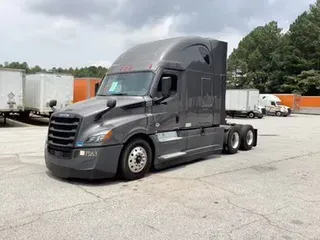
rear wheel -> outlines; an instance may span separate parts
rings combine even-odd
[[[240,145],[240,136],[239,129],[237,126],[233,126],[226,132],[225,133],[224,148],[224,152],[228,153],[229,154],[234,154],[238,152]]]
[[[246,150],[244,151],[250,150],[252,149],[254,141],[254,131],[252,126],[250,125],[242,125],[240,129],[240,138],[241,142],[240,146],[240,150]]]
[[[138,138],[132,140],[125,145],[121,155],[119,163],[120,165],[119,174],[120,172],[121,177],[127,180],[135,180],[141,178],[143,178],[150,168],[152,160],[152,150],[149,144],[145,140]]]
[[[248,115],[249,118],[255,118],[255,113],[253,112],[249,112]]]
[[[24,111],[26,112],[22,112],[19,114],[22,119],[26,119],[30,117],[30,112],[28,111]]]

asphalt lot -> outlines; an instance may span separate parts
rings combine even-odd
[[[78,239],[138,240],[153,239],[187,240],[196,239],[233,239],[237,240],[278,239],[291,240],[320,239],[320,116],[294,115],[286,118],[270,117],[263,119],[233,119],[239,123],[250,123],[259,129],[259,145],[252,151],[212,158],[154,173],[141,180],[132,182],[123,182],[112,180],[95,182],[75,181],[63,181],[52,177],[45,167],[43,153],[46,126],[0,128],[0,239]]]

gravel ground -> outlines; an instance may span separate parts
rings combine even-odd
[[[157,239],[183,240],[230,239],[278,239],[291,240],[320,239],[320,116],[293,115],[287,118],[269,117],[262,119],[233,119],[234,122],[252,124],[259,129],[259,142],[256,148],[248,152],[240,152],[234,155],[224,155],[154,173],[139,181],[123,182],[112,180],[95,182],[77,181],[63,181],[52,177],[45,167],[43,153],[44,141],[47,128],[43,126],[37,127],[24,127],[0,128],[0,200],[0,239],[47,239],[84,239],[119,240],[132,239],[136,240]]]

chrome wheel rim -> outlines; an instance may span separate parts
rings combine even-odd
[[[240,138],[239,134],[238,132],[234,132],[232,135],[231,140],[231,144],[232,148],[237,148],[239,144]]]
[[[138,147],[133,148],[129,155],[128,160],[128,164],[129,168],[132,172],[137,173],[143,170],[146,165],[147,161],[147,154],[146,150],[142,147],[140,146],[136,146]]]
[[[246,140],[248,145],[251,145],[253,141],[253,135],[254,137],[252,130],[249,130],[246,135]]]

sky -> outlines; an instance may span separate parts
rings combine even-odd
[[[65,68],[98,65],[109,67],[116,58],[125,50],[136,44],[170,37],[190,35],[194,35],[214,38],[228,42],[228,55],[237,47],[240,40],[254,28],[274,20],[286,31],[292,21],[316,0],[173,0],[58,0],[0,0],[0,63],[17,61],[26,62],[31,66],[39,65],[44,68],[61,67]]]

